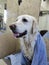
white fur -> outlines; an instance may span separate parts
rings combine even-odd
[[[15,21],[16,28],[17,26],[17,31],[20,33],[25,32],[23,31],[27,30],[27,34],[24,36],[20,38],[20,41],[21,49],[25,56],[29,58],[27,59],[32,59],[33,53],[34,52],[35,40],[36,34],[38,30],[37,20],[32,16],[28,15],[22,15],[18,17],[16,23]],[[24,18],[26,18],[28,22],[25,22],[25,23],[21,20]],[[33,33],[31,35],[31,30],[33,26]]]

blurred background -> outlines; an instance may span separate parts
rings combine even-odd
[[[49,62],[49,0],[0,0],[0,60],[5,57],[9,55],[15,53],[13,54],[20,52],[20,43],[19,39],[15,39],[13,35],[13,34],[9,28],[9,25],[14,22],[15,22],[17,17],[20,15],[24,14],[28,14],[34,16],[36,18],[39,25],[39,31],[43,37],[46,43],[47,57]],[[1,64],[1,60],[0,62]],[[4,65],[3,63],[2,65]],[[8,65],[10,65],[9,63]]]

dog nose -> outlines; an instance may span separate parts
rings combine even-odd
[[[16,27],[16,26],[17,25],[13,24],[9,26],[11,30],[15,33]]]
[[[11,30],[14,29],[15,31],[16,26],[17,25],[13,24],[9,26]]]

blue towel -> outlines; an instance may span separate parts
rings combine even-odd
[[[41,35],[40,34],[39,32],[37,35],[37,39],[35,41],[36,45],[35,43],[34,55],[32,59],[32,62],[30,62],[30,60],[23,55],[25,54],[22,54],[22,62],[21,60],[22,65],[48,65],[47,62],[47,58],[46,47],[45,43]]]
[[[49,39],[49,30],[48,33],[47,31],[43,37],[44,38],[45,38]]]

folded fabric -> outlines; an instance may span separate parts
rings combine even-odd
[[[21,55],[23,54],[20,53],[18,53],[14,55],[12,54],[4,58],[6,59],[10,59],[11,61],[11,65],[21,65]]]
[[[49,31],[42,37],[44,38],[48,38],[49,40]]]

